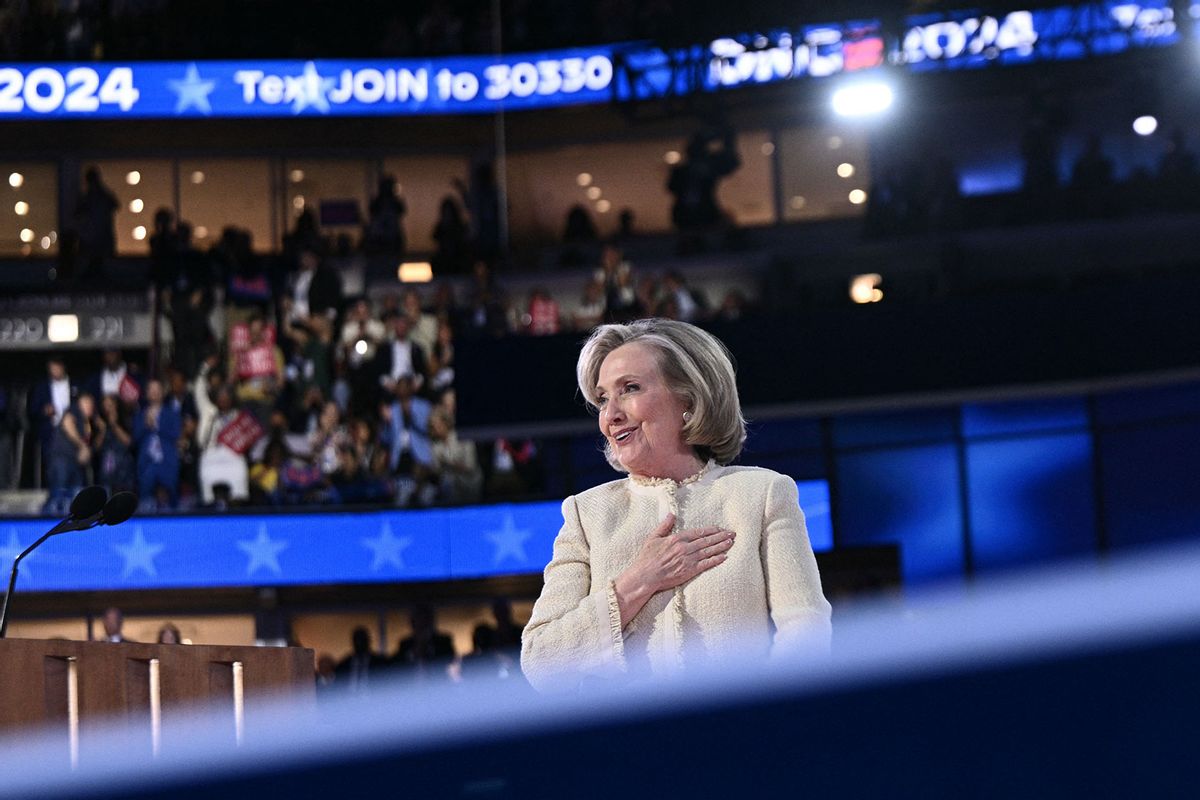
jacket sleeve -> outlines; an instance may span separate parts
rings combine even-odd
[[[584,678],[614,675],[625,671],[623,639],[619,608],[612,579],[592,592],[590,548],[581,523],[575,497],[569,497],[562,504],[564,524],[554,543],[552,560],[544,570],[544,587],[522,636],[521,666],[524,674],[534,688],[544,692],[575,690]]]
[[[831,608],[823,593],[815,557],[812,550],[794,481],[787,476],[777,475],[767,489],[763,534],[759,546],[766,584],[768,608],[776,630],[772,656],[798,651],[822,653],[829,652],[831,637]]]

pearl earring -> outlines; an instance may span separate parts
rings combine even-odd
[[[690,422],[692,418],[692,411],[685,411],[682,416],[685,423]]]

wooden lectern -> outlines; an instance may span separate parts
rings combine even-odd
[[[0,735],[28,726],[65,732],[73,764],[78,760],[81,725],[86,732],[89,723],[125,720],[129,725],[145,729],[151,754],[161,747],[163,725],[185,717],[187,710],[228,708],[232,734],[240,743],[245,728],[245,703],[286,694],[303,707],[311,706],[315,699],[313,650],[298,648],[153,644],[0,639]]]

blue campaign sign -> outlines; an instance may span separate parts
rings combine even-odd
[[[210,61],[166,63],[9,65],[0,67],[0,117],[83,118],[155,118],[349,116],[474,113],[609,101],[613,72],[610,48],[591,48],[493,57],[467,56],[420,60]]]
[[[551,557],[553,541],[563,523],[559,501],[426,510],[296,514],[134,518],[117,528],[100,528],[53,537],[22,562],[19,587],[28,591],[82,591],[344,583],[386,583],[478,578],[493,576],[540,573]],[[832,548],[827,486],[823,480],[798,483],[814,550]],[[11,520],[0,523],[0,565],[6,566],[53,524],[46,520]]]

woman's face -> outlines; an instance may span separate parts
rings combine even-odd
[[[694,453],[682,438],[683,414],[687,409],[686,402],[669,389],[659,367],[655,351],[643,344],[632,342],[613,350],[601,364],[597,389],[600,407],[599,426],[621,465],[632,474],[650,477],[672,477],[682,469],[687,470],[695,461]]]

